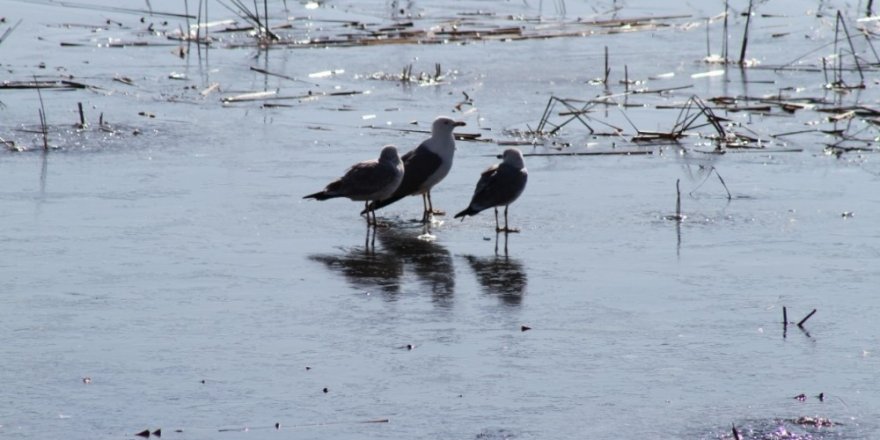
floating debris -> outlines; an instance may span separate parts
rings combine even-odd
[[[799,425],[818,427],[830,427],[838,425],[838,424],[826,418],[818,417],[803,416],[796,419],[788,420],[792,423]]]
[[[343,74],[346,71],[343,69],[335,69],[333,70],[328,70],[316,72],[308,74],[308,78],[326,78]]]

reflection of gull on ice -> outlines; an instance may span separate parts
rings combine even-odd
[[[309,256],[311,260],[321,262],[332,271],[341,273],[346,280],[355,288],[366,290],[378,289],[385,293],[396,294],[400,292],[400,279],[403,274],[403,262],[395,255],[387,253],[376,253],[360,248],[354,248],[341,255],[327,254],[320,254]]]
[[[432,240],[425,240],[414,233],[413,228],[390,228],[378,230],[377,235],[378,239],[384,250],[400,259],[407,267],[411,269],[419,281],[430,289],[435,301],[444,301],[452,298],[455,286],[455,273],[452,255],[446,248]]]
[[[487,295],[499,295],[503,302],[509,305],[519,305],[526,290],[528,279],[522,263],[515,259],[504,256],[478,257],[469,255],[464,257],[476,274],[477,280]]]
[[[369,245],[348,250],[343,254],[318,254],[310,256],[311,260],[320,262],[333,272],[339,272],[354,288],[367,290],[378,289],[387,294],[397,294],[401,292],[404,275],[411,272],[419,282],[430,290],[435,302],[443,303],[451,299],[455,289],[455,273],[452,256],[448,250],[435,242],[418,238],[415,228],[395,227],[393,228],[369,228],[368,237],[374,233],[381,245],[378,247]]]

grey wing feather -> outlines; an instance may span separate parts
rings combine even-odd
[[[474,195],[470,203],[470,207],[474,210],[479,211],[492,207],[506,205],[514,201],[520,194],[524,188],[527,178],[527,174],[523,171],[506,166],[502,164],[491,167],[484,172],[477,184]]]
[[[500,164],[496,164],[491,166],[482,173],[480,178],[475,188],[474,195],[474,199],[479,194],[486,192],[487,188],[491,186]]]
[[[393,167],[387,166],[374,161],[368,161],[356,164],[349,169],[344,176],[340,179],[343,187],[349,197],[366,196],[380,191],[394,180],[395,175]]]
[[[440,165],[442,161],[441,158],[426,148],[424,141],[420,146],[400,157],[404,164],[404,175],[400,184],[394,194],[385,200],[375,201],[368,206],[370,210],[377,209],[391,204],[418,191],[425,181]]]

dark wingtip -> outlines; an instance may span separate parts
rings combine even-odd
[[[309,199],[311,198],[320,201],[328,200],[329,199],[339,197],[343,197],[338,194],[327,193],[326,191],[321,191],[315,193],[304,196],[303,199]]]
[[[382,200],[372,201],[368,206],[361,214],[363,214],[369,211],[374,211],[389,205],[407,196],[400,194],[395,194],[390,197],[386,199]]]

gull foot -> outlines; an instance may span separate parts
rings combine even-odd
[[[510,233],[519,233],[521,229],[517,228],[510,228],[507,227],[503,228],[496,228],[496,232],[501,233],[499,232]]]

